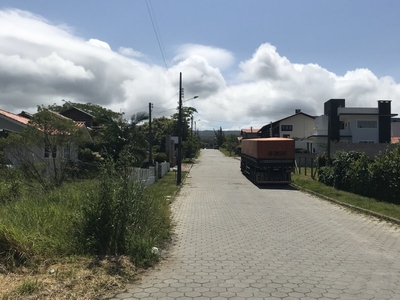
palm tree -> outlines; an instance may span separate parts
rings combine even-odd
[[[108,115],[104,115],[98,119],[99,123],[102,124],[101,134],[102,136],[102,145],[105,152],[113,157],[116,162],[119,159],[121,154],[128,155],[130,160],[133,164],[138,165],[144,160],[148,146],[146,138],[144,134],[138,130],[138,124],[148,119],[148,115],[144,111],[130,117],[130,121],[127,121],[121,118],[117,120]]]

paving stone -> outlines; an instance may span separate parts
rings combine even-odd
[[[400,232],[399,227],[365,216],[287,187],[258,187],[249,182],[240,172],[240,161],[224,156],[217,150],[203,150],[199,162],[193,165],[190,173],[172,206],[172,213],[175,223],[173,244],[166,253],[166,261],[139,281],[129,285],[126,292],[114,295],[112,299],[163,299],[228,300],[254,299],[285,300],[368,299],[379,300],[400,299]]]

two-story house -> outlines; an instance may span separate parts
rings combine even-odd
[[[309,137],[312,141],[318,153],[325,150],[329,136],[330,142],[351,143],[382,143],[387,144],[391,143],[391,136],[392,118],[398,114],[391,114],[391,100],[378,100],[378,108],[368,107],[345,107],[345,99],[331,99],[324,103],[324,115],[320,116],[315,119],[315,128],[311,133]]]
[[[264,126],[260,129],[259,134],[262,137],[279,137],[299,139],[304,139],[308,137],[310,132],[314,128],[315,124],[315,117],[302,112],[300,109],[296,109],[294,114],[279,120],[271,123]]]
[[[261,128],[258,133],[260,137],[276,137],[291,138],[295,139],[296,147],[299,151],[312,151],[312,141],[308,140],[309,133],[314,129],[315,125],[315,117],[310,115],[303,112],[299,109],[296,109],[294,114],[266,125]]]

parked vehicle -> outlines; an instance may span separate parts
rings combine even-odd
[[[255,184],[289,184],[291,181],[291,173],[294,169],[295,165],[295,140],[288,138],[258,138],[254,139],[246,139],[242,140],[241,149],[241,172],[245,175]]]

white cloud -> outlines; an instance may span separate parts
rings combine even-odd
[[[142,57],[143,55],[142,53],[131,48],[120,47],[118,50],[119,53],[125,56],[136,57]]]
[[[230,66],[234,63],[234,57],[232,53],[224,49],[214,47],[195,44],[186,44],[181,46],[178,50],[178,54],[174,58],[173,62],[182,61],[194,56],[199,56],[203,58],[208,64],[212,66],[222,70]]]
[[[304,64],[293,63],[287,57],[281,56],[273,45],[266,43],[259,46],[250,58],[237,64],[238,74],[230,85],[226,82],[224,71],[233,69],[235,61],[233,54],[228,50],[208,46],[188,44],[180,47],[168,71],[162,66],[144,63],[137,59],[145,55],[131,48],[120,47],[117,52],[113,51],[108,43],[94,38],[88,40],[75,35],[69,26],[52,24],[44,18],[19,10],[0,10],[0,108],[15,112],[23,110],[34,112],[37,105],[59,103],[63,99],[75,102],[92,102],[119,111],[125,111],[127,115],[140,111],[147,111],[149,102],[154,103],[154,116],[171,116],[176,110],[178,98],[179,73],[182,72],[186,99],[199,94],[199,98],[184,104],[196,107],[199,113],[194,118],[202,120],[196,125],[199,130],[213,128],[236,129],[253,126],[255,128],[290,115],[298,108],[311,115],[322,114],[324,102],[332,98],[346,98],[346,106],[377,107],[377,100],[392,99],[392,112],[400,114],[400,85],[390,77],[377,77],[368,69],[349,70],[345,75],[339,76],[314,63]]]
[[[96,47],[108,50],[111,50],[111,48],[108,43],[105,42],[97,39],[90,39],[87,43],[90,45],[92,45]]]

